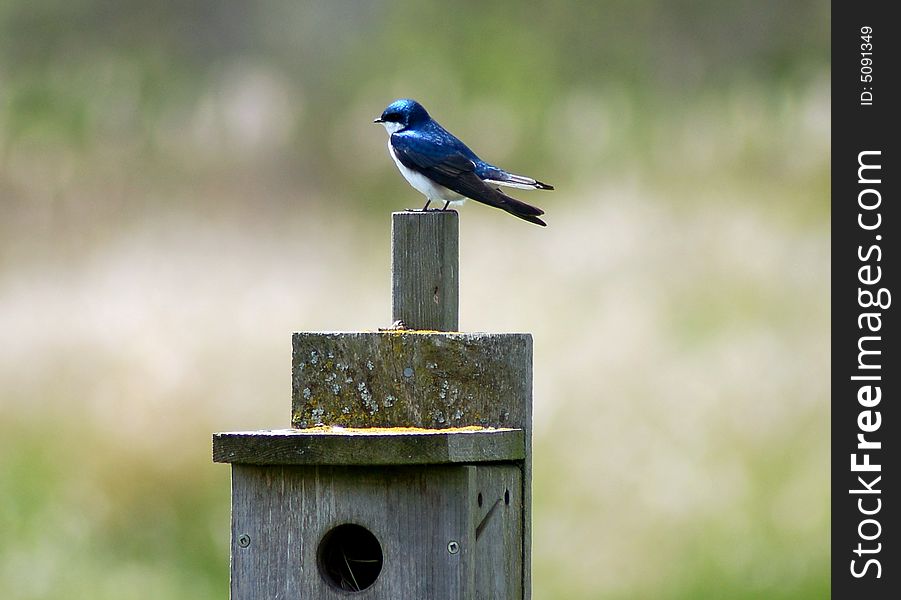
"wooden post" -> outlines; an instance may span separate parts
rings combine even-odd
[[[296,332],[293,337],[291,429],[214,434],[213,460],[232,464],[231,599],[260,600],[278,597],[340,600],[350,592],[361,599],[530,599],[530,559],[532,339],[528,334],[462,333],[435,329],[456,329],[457,213],[407,212],[393,215],[394,315],[415,329],[342,333]]]
[[[458,331],[458,299],[459,295],[458,272],[458,213],[454,211],[406,211],[392,213],[392,321],[402,321],[406,328],[419,330]]]

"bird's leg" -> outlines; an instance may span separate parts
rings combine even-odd
[[[421,210],[425,212],[428,208],[430,204],[431,200],[430,198],[427,198],[427,201]]]
[[[444,207],[440,210],[445,211],[447,211],[448,207],[450,203],[450,201],[446,201]]]

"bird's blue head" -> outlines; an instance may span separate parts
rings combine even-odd
[[[410,99],[397,99],[387,106],[379,118],[374,119],[374,123],[383,124],[388,132],[392,133],[406,129],[430,121],[430,116],[423,106],[414,100]]]

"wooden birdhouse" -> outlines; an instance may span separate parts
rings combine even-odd
[[[213,434],[213,461],[232,464],[231,593],[232,600],[311,599],[529,599],[532,342],[529,334],[462,333],[457,331],[458,213],[409,211],[393,214],[392,239],[393,329],[346,333],[295,333],[293,337],[291,429],[221,433]]]

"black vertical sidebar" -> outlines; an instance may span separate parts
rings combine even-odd
[[[901,357],[898,352],[898,310],[894,305],[901,266],[897,251],[901,228],[897,179],[899,158],[897,114],[901,108],[898,92],[900,22],[889,15],[890,2],[857,2],[838,0],[832,4],[832,273],[831,281],[832,331],[832,486],[831,507],[832,597],[839,599],[869,599],[896,598],[901,585],[898,545],[901,541],[897,528],[899,495],[888,490],[899,489],[897,458],[901,441],[898,424],[901,414],[896,407],[901,389]]]

